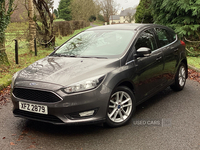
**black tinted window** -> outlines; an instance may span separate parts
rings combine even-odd
[[[158,43],[159,47],[162,47],[170,43],[170,38],[169,38],[167,30],[159,28],[156,28],[155,30],[158,37]]]
[[[156,48],[156,46],[153,32],[149,31],[151,30],[147,30],[143,32],[140,34],[140,36],[135,45],[136,50],[137,50],[142,47],[147,47],[151,49],[151,50],[155,50]]]

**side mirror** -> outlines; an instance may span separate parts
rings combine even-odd
[[[151,52],[151,49],[146,47],[142,47],[138,49],[136,53],[136,57],[141,57],[150,56]]]

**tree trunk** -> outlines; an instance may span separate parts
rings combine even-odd
[[[30,39],[29,43],[30,51],[32,51],[33,53],[34,49],[34,39],[36,36],[36,30],[35,21],[33,19],[34,15],[34,11],[33,2],[32,0],[29,0],[28,6],[29,14],[29,39],[30,37],[29,41]]]
[[[55,38],[53,30],[53,15],[50,10],[50,9],[47,4],[45,0],[39,0],[41,1],[33,0],[33,2],[40,15],[40,17],[42,21],[43,27],[38,30],[42,29],[42,34],[41,34],[42,36],[41,45],[44,45],[45,47],[54,46],[55,44]],[[37,24],[37,28],[39,27]]]
[[[9,65],[9,63],[6,52],[5,51],[5,38],[4,37],[6,36],[2,36],[0,33],[0,42],[1,40],[0,45],[0,67],[2,64]],[[6,34],[4,33],[3,33],[4,35]]]

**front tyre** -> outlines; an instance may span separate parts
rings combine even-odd
[[[181,63],[179,67],[175,77],[175,80],[174,85],[173,83],[170,87],[175,91],[180,91],[184,88],[186,81],[186,75],[187,77],[186,72],[186,67],[184,63]]]
[[[127,123],[131,119],[132,115],[135,110],[135,98],[131,90],[128,88],[124,86],[120,86],[116,88],[111,95],[110,99],[109,100],[107,112],[106,117],[106,124],[111,127],[118,127],[123,125]]]

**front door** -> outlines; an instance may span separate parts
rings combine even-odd
[[[138,57],[136,61],[137,69],[136,74],[136,78],[134,78],[135,88],[136,92],[135,90],[136,95],[135,95],[138,100],[142,100],[146,97],[150,96],[159,90],[159,87],[162,86],[162,82],[163,82],[162,78],[163,74],[163,55],[162,50],[157,49],[157,46],[155,41],[154,32],[151,30],[146,30],[141,33],[135,45],[135,50],[137,50],[141,47],[147,47],[151,49],[151,51],[152,51],[150,56],[146,56]]]

